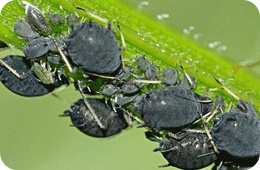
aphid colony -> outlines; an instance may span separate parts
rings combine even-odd
[[[75,13],[64,16],[48,13],[49,20],[52,25],[60,25],[66,22],[70,25],[72,30],[70,34],[61,38],[56,38],[48,33],[51,29],[45,17],[38,8],[26,2],[22,2],[25,6],[26,20],[20,20],[15,23],[14,31],[29,42],[23,48],[25,57],[13,55],[7,56],[0,60],[0,79],[7,89],[22,96],[41,96],[53,92],[58,86],[73,84],[82,97],[60,116],[70,116],[73,125],[82,132],[93,137],[107,137],[117,134],[130,125],[135,120],[143,127],[147,127],[146,137],[150,140],[158,142],[160,146],[153,151],[159,151],[168,162],[168,166],[178,167],[184,169],[199,169],[215,163],[215,169],[222,169],[234,167],[252,167],[258,160],[260,152],[260,124],[256,113],[253,107],[243,100],[238,100],[237,108],[224,112],[224,102],[222,97],[218,96],[215,101],[208,97],[193,92],[194,84],[194,78],[186,73],[181,65],[184,75],[179,79],[181,71],[170,68],[164,70],[161,77],[158,73],[158,67],[142,56],[136,60],[137,68],[123,64],[121,50],[125,48],[124,38],[121,36],[123,47],[119,45],[109,22],[106,28],[94,22],[79,22],[79,18]],[[101,94],[103,99],[86,98],[84,94]],[[215,122],[211,130],[207,125],[210,119]],[[1,42],[1,48],[6,48],[5,44]],[[218,114],[215,118],[211,117]]]

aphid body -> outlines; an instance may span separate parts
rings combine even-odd
[[[164,157],[169,163],[169,165],[183,169],[197,169],[205,167],[211,164],[215,161],[217,160],[217,155],[215,154],[212,146],[207,135],[203,133],[187,133],[180,139],[169,138],[164,140],[160,141],[160,145],[159,148],[155,149],[155,151],[160,151]]]
[[[190,90],[185,89],[177,87],[169,87],[163,88],[157,90],[153,90],[145,94],[142,99],[138,104],[139,106],[139,111],[140,115],[143,119],[146,125],[151,128],[157,130],[164,130],[177,129],[181,128],[190,124],[199,118],[199,114],[205,114],[212,110],[213,104],[212,102],[206,103],[201,104],[200,102],[196,101],[197,99],[206,98],[195,93]]]
[[[90,112],[85,105],[83,101],[83,99],[80,99],[70,107],[71,108],[63,113],[68,114],[70,114],[69,115],[74,126],[76,127],[82,132],[90,136],[97,137],[108,137],[116,134],[127,127],[128,126],[123,116],[124,115],[120,113],[120,111],[115,112],[113,111],[111,106],[106,104],[104,100],[94,99],[87,99],[87,100],[101,121],[104,126],[105,124],[105,128],[104,130],[99,127],[97,123],[94,119]]]

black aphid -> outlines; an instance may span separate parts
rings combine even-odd
[[[164,84],[171,86],[169,85],[173,85],[177,83],[178,73],[172,68],[168,68],[164,70],[163,73],[163,83],[166,83]]]
[[[211,164],[215,161],[217,160],[217,156],[214,152],[214,150],[207,135],[203,133],[189,133],[191,132],[184,134],[178,139],[170,138],[163,140],[160,141],[160,145],[159,148],[158,148],[153,151],[160,151],[164,157],[169,163],[168,165],[171,166],[177,167],[183,169],[197,169],[205,167]]]
[[[32,29],[30,25],[25,21],[21,20],[20,20],[16,22],[15,21],[14,30],[15,32],[24,38],[28,40],[31,40],[39,37],[39,34],[33,30]]]
[[[177,129],[181,128],[190,124],[199,118],[199,114],[205,114],[213,109],[213,102],[205,103],[202,104],[201,102],[196,100],[205,99],[209,100],[209,98],[201,96],[189,90],[177,87],[169,87],[167,88],[163,88],[146,93],[140,102],[138,103],[140,116],[142,117],[146,125],[151,128],[157,130]]]
[[[97,137],[108,137],[116,134],[127,127],[128,126],[124,118],[122,113],[118,110],[117,112],[114,112],[111,106],[107,104],[106,104],[104,100],[96,99],[87,99],[87,100],[104,126],[106,126],[104,130],[100,128],[90,112],[86,107],[84,103],[83,99],[80,99],[70,107],[70,109],[64,112],[65,116],[68,113],[71,118],[73,125],[79,129],[82,132],[90,136]]]
[[[67,21],[68,25],[72,24],[76,24],[79,23],[79,17],[77,15],[73,14],[69,14],[67,17]]]
[[[23,47],[23,51],[26,57],[30,59],[38,58],[45,55],[46,53],[51,52],[58,52],[58,50],[52,38],[48,37],[40,37],[35,39],[34,39],[30,41]],[[56,40],[58,39],[54,40],[57,42],[57,46],[62,49],[64,48],[64,43],[62,39]]]
[[[117,92],[118,92],[119,88],[118,90],[118,87],[116,87],[112,84],[109,84],[105,85],[102,89],[102,94],[109,96],[111,96]]]
[[[143,55],[141,58],[140,56],[137,60],[137,65],[138,69],[143,70],[141,71],[145,71],[149,68],[151,64],[149,60],[147,60]]]
[[[53,13],[48,13],[48,17],[51,24],[57,26],[55,25],[60,25],[64,23],[65,21],[65,17],[60,15],[56,13],[52,14]]]
[[[254,108],[244,101],[240,100],[238,104],[238,110],[228,112],[220,115],[214,119],[214,125],[212,129],[212,137],[218,149],[227,153],[234,157],[239,158],[245,158],[252,157],[256,156],[260,154],[260,124],[257,115],[254,110]]]
[[[22,2],[25,4],[25,8],[26,18],[27,21],[33,29],[39,33],[41,33],[45,34],[49,33],[50,29],[50,27],[47,22],[45,17],[41,11],[35,6],[25,1]]]
[[[13,92],[23,96],[39,96],[44,95],[53,91],[56,87],[61,85],[61,83],[56,79],[54,84],[48,85],[41,83],[38,78],[34,75],[31,69],[32,66],[30,60],[27,59],[21,56],[6,56],[6,57],[2,59],[9,66],[16,72],[23,77],[19,78],[12,73],[9,69],[2,65],[0,65],[0,79],[5,86],[10,90]]]
[[[77,25],[72,25],[72,33],[68,36],[67,46],[68,52],[71,59],[76,65],[80,66],[89,72],[100,74],[112,74],[121,68],[122,64],[121,54],[121,50],[120,46],[115,38],[115,36],[111,30],[107,29],[96,23],[92,22],[84,23]]]
[[[157,72],[155,66],[151,65],[150,68],[149,66],[145,72],[145,75],[147,79],[152,80],[157,80],[158,78]]]

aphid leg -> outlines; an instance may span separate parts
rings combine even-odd
[[[180,60],[180,68],[183,70],[184,74],[190,85],[190,88],[194,88],[194,84],[190,77],[187,73],[183,66],[182,65]]]
[[[142,124],[136,127],[139,128],[143,128],[148,126],[144,123],[145,124]]]
[[[172,138],[178,140],[180,140],[184,138],[188,135],[187,133],[181,134],[182,133],[178,134],[175,134],[171,132],[168,132],[167,135]],[[183,132],[182,130],[181,132]]]
[[[116,77],[102,75],[88,72],[85,72],[85,74],[83,76],[87,78],[88,76],[89,75],[103,78],[107,79],[116,80],[121,80]],[[161,84],[161,81],[146,80],[134,80],[131,82],[135,83],[139,83],[154,84]]]
[[[223,89],[233,97],[238,100],[241,99],[229,89],[223,85],[220,81],[221,80],[219,80],[215,77],[214,76],[215,81],[222,86]]]
[[[72,104],[72,102],[70,102],[67,100],[63,98],[57,94],[55,93],[51,93],[52,96],[59,100],[63,103],[69,106],[73,105]]]
[[[223,162],[222,160],[218,166],[217,166],[216,170],[220,170],[222,168]]]
[[[95,14],[90,12],[83,8],[79,6],[74,5],[76,4],[71,4],[77,9],[83,11],[92,18],[96,19],[104,23],[107,23],[109,21]]]
[[[124,118],[129,126],[132,127],[133,127],[133,123],[132,119],[129,114],[128,115],[125,111],[123,114]]]
[[[161,81],[151,80],[134,80],[131,82],[135,83],[139,83],[152,84],[161,84],[162,82]]]
[[[97,116],[94,110],[91,106],[87,100],[87,99],[83,92],[82,88],[81,81],[79,81],[77,82],[79,90],[82,96],[84,103],[88,109],[95,120],[100,128],[105,130],[106,129],[104,125],[102,124],[100,120]]]
[[[228,108],[228,112],[230,112],[233,106],[232,100],[229,104]],[[223,111],[222,112],[223,114]]]
[[[68,60],[64,54],[61,50],[60,47],[58,47],[57,43],[54,37],[52,35],[51,37],[53,41],[61,56],[66,65],[71,73],[73,73],[73,70]]]
[[[130,117],[131,117],[136,120],[139,124],[144,124],[144,122],[136,116],[135,116],[130,112],[122,108],[121,108],[124,112],[125,113]]]
[[[122,44],[121,50],[125,50],[126,49],[126,45],[124,37],[120,26],[118,20],[112,22],[116,22],[120,35],[121,40]]]
[[[83,76],[87,78],[88,76],[89,75],[103,78],[107,79],[111,79],[112,80],[117,79],[118,80],[116,77],[108,76],[97,74],[89,72],[85,72],[85,74]]]
[[[203,125],[205,131],[212,145],[215,152],[218,153],[219,153],[219,152],[213,140],[212,141],[212,137],[209,131],[204,119],[202,114],[199,112],[198,113],[201,118]]]
[[[22,75],[21,75],[18,73],[16,73],[18,72],[11,67],[4,61],[0,59],[0,64],[4,66],[5,67],[18,78],[20,79],[24,79],[28,77],[30,74],[31,73],[26,73]]]
[[[158,168],[166,168],[170,166],[170,164],[167,164],[163,165],[159,165]]]
[[[215,109],[212,114],[208,117],[206,121],[208,123],[211,119],[212,121],[212,119],[215,115],[219,113],[219,110],[217,109]],[[221,110],[222,110],[222,109],[221,108]]]
[[[204,134],[207,133],[203,130],[197,129],[183,129],[183,131],[193,133],[200,133]]]
[[[209,152],[211,153],[207,153],[200,155],[198,155],[197,158],[199,158],[212,155],[216,153],[214,152]]]

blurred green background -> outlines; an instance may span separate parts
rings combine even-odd
[[[99,139],[86,136],[73,127],[68,127],[71,123],[69,118],[60,118],[57,116],[70,107],[50,95],[36,98],[27,98],[19,96],[7,90],[0,83],[0,105],[1,109],[0,118],[0,148],[1,158],[7,166],[13,169],[78,169],[105,170],[125,169],[127,170],[158,169],[158,165],[162,165],[167,163],[159,153],[152,153],[152,150],[159,145],[145,139],[144,134],[145,129],[129,128],[125,130],[120,134],[114,137],[107,139]],[[162,1],[154,0],[145,1],[137,0],[120,0],[124,3],[155,20],[197,43],[207,46],[212,51],[221,57],[225,57],[235,64],[252,63],[260,60],[260,26],[259,13],[257,9],[252,3],[241,0],[166,0]],[[81,97],[77,94],[72,86],[58,93],[61,96],[72,103]],[[256,77],[260,78],[260,65],[248,71]],[[4,52],[0,52],[0,58],[11,52],[8,50]]]

